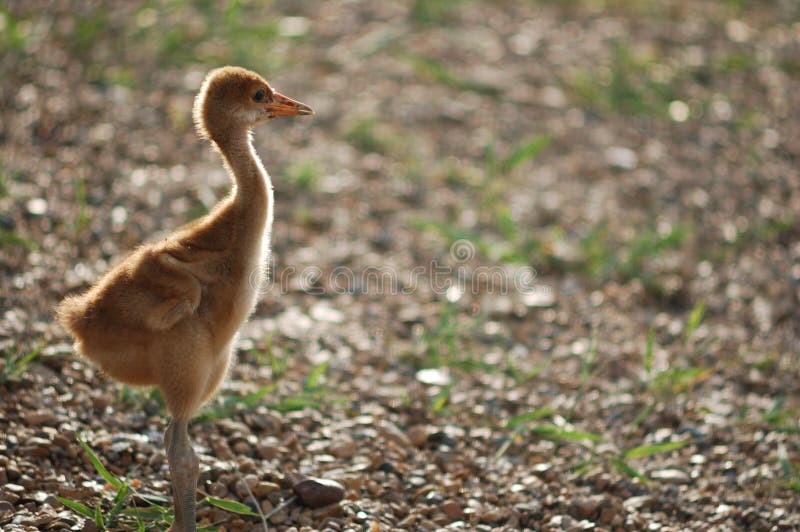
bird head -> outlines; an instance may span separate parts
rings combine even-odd
[[[219,136],[243,129],[249,129],[259,123],[281,116],[311,115],[315,112],[308,106],[275,91],[264,78],[254,72],[238,67],[229,66],[213,70],[207,76],[195,101],[194,108],[194,120],[198,131],[202,137],[219,141]]]

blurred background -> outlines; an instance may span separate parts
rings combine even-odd
[[[72,353],[66,337],[52,322],[52,308],[64,294],[85,288],[125,251],[208,212],[230,187],[217,157],[195,135],[190,115],[193,97],[208,70],[231,63],[262,73],[279,91],[316,109],[313,118],[275,120],[255,130],[255,143],[276,188],[273,278],[241,340],[240,360],[222,391],[193,427],[204,460],[205,490],[246,502],[228,462],[250,459],[252,475],[278,481],[285,467],[345,480],[351,497],[336,515],[285,512],[271,521],[274,526],[369,525],[418,529],[440,526],[565,528],[578,523],[633,529],[655,522],[666,531],[715,522],[731,527],[800,526],[797,508],[798,475],[800,234],[800,4],[794,0],[510,0],[148,2],[11,1],[0,6],[0,344],[5,362],[0,377],[0,464],[12,472],[0,477],[0,504],[13,498],[7,482],[43,496],[15,495],[13,511],[0,506],[0,522],[81,525],[82,519],[49,498],[58,485],[76,487],[63,496],[108,508],[107,494],[83,486],[94,475],[73,435],[88,430],[105,461],[154,490],[166,491],[158,431],[164,426],[158,396],[110,383]],[[201,519],[247,529],[254,521],[206,508]],[[278,491],[260,501],[266,507],[279,502]],[[63,464],[45,475],[47,461]]]

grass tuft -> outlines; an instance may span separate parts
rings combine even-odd
[[[5,358],[2,373],[0,373],[0,383],[16,380],[25,370],[27,366],[41,355],[46,344],[45,340],[41,339],[34,348],[27,352],[18,344],[14,354],[10,354]]]
[[[414,22],[425,25],[436,25],[445,24],[453,15],[453,10],[463,3],[465,0],[415,0],[410,13],[410,17]]]
[[[499,98],[502,92],[500,88],[494,85],[489,84],[474,80],[467,79],[457,75],[440,61],[436,59],[405,51],[399,56],[412,66],[412,67],[419,75],[430,79],[447,87],[457,91],[474,92],[481,95],[493,98]]]
[[[611,43],[611,64],[601,66],[590,72],[579,72],[571,82],[572,91],[582,104],[600,111],[613,112],[628,115],[649,116],[661,119],[669,119],[668,107],[670,102],[679,99],[673,81],[662,81],[654,74],[657,66],[656,58],[648,55],[635,55],[627,42],[616,40]]]
[[[673,441],[656,444],[641,445],[627,450],[624,454],[624,459],[635,459],[642,458],[657,454],[678,450],[684,447],[689,443],[685,440],[680,440],[678,441]]]
[[[163,498],[159,496],[139,494],[127,480],[118,477],[109,472],[95,452],[82,438],[78,437],[79,442],[94,469],[114,492],[114,496],[108,501],[106,493],[101,494],[107,499],[94,506],[60,496],[56,497],[58,501],[78,515],[93,522],[98,530],[163,530],[169,527],[174,519],[173,510],[158,504]],[[206,496],[200,504],[208,504],[234,514],[252,517],[260,517],[249,506],[237,501]],[[139,508],[133,501],[133,495],[150,503],[148,508]],[[198,529],[204,531],[216,530],[216,527]]]
[[[313,161],[302,161],[290,165],[286,172],[289,182],[293,184],[297,189],[303,192],[312,192],[316,190],[319,182],[321,172],[318,165]]]

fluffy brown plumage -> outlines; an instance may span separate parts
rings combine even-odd
[[[101,367],[111,377],[130,384],[155,386],[160,390],[173,419],[165,437],[177,509],[174,530],[194,530],[194,499],[197,465],[186,431],[189,418],[215,393],[227,370],[236,333],[253,309],[263,273],[272,216],[272,188],[268,176],[250,142],[250,131],[254,125],[281,115],[313,114],[309,107],[276,93],[260,75],[238,67],[225,67],[209,72],[195,101],[193,113],[198,133],[218,150],[233,181],[232,192],[209,213],[161,240],[138,247],[82,294],[66,297],[56,309],[57,320],[75,338],[75,350]]]

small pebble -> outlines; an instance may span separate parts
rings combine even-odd
[[[461,505],[451,500],[447,500],[442,503],[440,507],[441,511],[452,521],[461,520],[465,518],[465,515],[462,509]]]
[[[480,519],[481,523],[494,523],[499,521],[506,517],[506,513],[507,513],[505,509],[498,508],[494,508],[485,512],[480,515]]]
[[[555,480],[556,476],[551,464],[547,463],[540,463],[533,466],[532,471],[535,475],[547,481]]]
[[[259,457],[265,460],[270,460],[276,458],[280,453],[280,449],[276,446],[263,443],[258,443],[257,450]]]
[[[0,491],[0,502],[6,502],[10,504],[13,504],[19,500],[19,495],[18,495],[12,491]],[[10,486],[7,483],[6,486]]]
[[[280,490],[280,486],[272,482],[264,481],[259,481],[252,489],[253,495],[259,498],[261,498],[272,492]]]
[[[269,522],[274,525],[280,525],[286,522],[289,516],[288,508],[283,508],[274,514],[269,518]]]
[[[219,482],[214,482],[209,486],[208,490],[211,495],[218,498],[223,498],[228,495],[228,491],[227,487],[223,484]]]
[[[347,459],[354,455],[357,449],[356,443],[351,440],[334,441],[328,448],[329,453],[339,459]]]
[[[429,435],[427,439],[428,443],[435,445],[443,445],[449,447],[454,447],[457,445],[457,441],[453,438],[443,431],[439,431]]]
[[[677,484],[675,485],[689,484],[691,480],[688,474],[680,470],[674,469],[664,469],[651,472],[650,477],[655,480],[668,484]]]
[[[609,166],[616,168],[628,170],[634,169],[638,164],[638,157],[635,151],[624,147],[613,146],[606,149],[605,154],[605,159]]]
[[[50,411],[38,411],[34,412],[29,412],[24,415],[24,419],[27,424],[38,426],[41,425],[52,425],[58,421],[58,417],[54,413]]]
[[[653,501],[653,497],[649,495],[645,495],[641,496],[637,496],[631,497],[625,500],[623,504],[624,509],[628,511],[641,509],[649,507]]]
[[[343,509],[341,505],[335,503],[331,503],[331,504],[317,508],[312,511],[312,515],[315,520],[337,517],[343,515]]]
[[[385,419],[380,422],[379,428],[382,435],[386,438],[392,441],[402,448],[409,448],[412,444],[408,436],[404,433],[391,421]]]
[[[247,441],[243,440],[238,440],[232,447],[232,451],[236,454],[241,455],[245,455],[251,452],[251,447]]]
[[[293,490],[298,496],[304,505],[313,508],[318,508],[336,503],[342,500],[345,494],[345,488],[338,482],[326,479],[312,478],[305,478],[293,486]]]
[[[604,501],[604,497],[601,494],[589,497],[577,497],[572,501],[572,505],[578,517],[582,519],[589,519],[596,515]]]
[[[423,425],[414,425],[408,428],[407,434],[408,438],[414,446],[420,448],[424,446],[427,442],[428,436],[428,430],[427,426]]]

